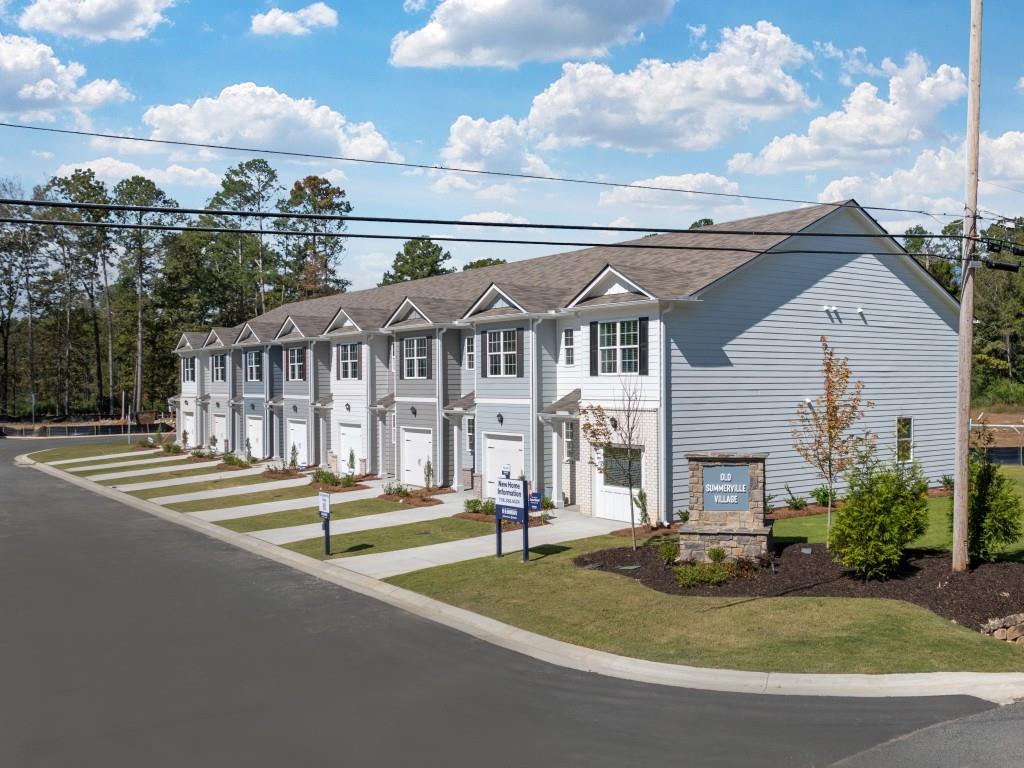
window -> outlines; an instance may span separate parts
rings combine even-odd
[[[226,355],[222,354],[212,356],[212,380],[215,382],[226,382]]]
[[[464,351],[464,367],[469,370],[475,369],[475,335],[470,335],[465,338]]]
[[[517,330],[488,331],[487,354],[488,376],[495,377],[513,377],[518,375],[517,364]]]
[[[466,451],[472,455],[475,453],[475,418],[467,417],[466,420],[465,432],[466,436]]]
[[[574,365],[574,333],[573,329],[563,329],[563,363],[568,366]]]
[[[896,421],[896,443],[897,459],[902,462],[911,461],[913,458],[913,419],[910,417],[898,417]]]
[[[639,320],[626,320],[615,322],[600,322],[599,327],[599,362],[601,374],[631,373],[639,373]]]
[[[634,488],[642,485],[642,448],[610,447],[603,450],[602,469],[604,487],[610,487],[629,488],[631,479]]]
[[[576,422],[566,421],[563,427],[564,453],[564,458],[566,462],[572,462],[576,460]]]
[[[262,352],[258,351],[248,351],[246,354],[246,380],[250,382],[257,382],[262,381]]]
[[[427,337],[415,337],[403,339],[404,379],[427,379]]]
[[[194,383],[196,379],[196,362],[195,358],[190,357],[182,358],[181,380],[185,383]]]
[[[306,376],[305,371],[305,349],[298,347],[288,348],[288,358],[287,372],[289,381],[304,381]]]
[[[359,343],[351,343],[337,345],[337,379],[342,380],[349,380],[359,378],[359,369],[358,365],[359,351]]]

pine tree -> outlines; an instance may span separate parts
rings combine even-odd
[[[451,258],[451,254],[439,245],[426,238],[421,238],[406,241],[401,251],[397,252],[390,271],[386,271],[379,286],[387,285],[456,272],[455,268],[444,266]]]

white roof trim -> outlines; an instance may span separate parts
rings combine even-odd
[[[429,317],[407,296],[392,314],[383,327],[388,329],[395,321],[395,320],[408,305],[413,308],[424,320],[427,325],[433,324]]]
[[[573,299],[570,303],[566,305],[566,308],[572,308],[585,299],[594,287],[609,275],[612,275],[636,289],[636,292],[640,293],[648,299],[655,300],[656,297],[633,280],[629,278],[610,265],[606,265]]]
[[[174,351],[177,352],[181,351],[184,349],[191,350],[195,350],[188,338],[186,333],[180,333],[179,339]]]
[[[349,331],[353,330],[357,332],[362,332],[362,328],[353,320],[351,316],[342,309],[339,309],[327,326],[323,333],[324,336],[333,332]],[[344,318],[353,327],[350,329],[344,329],[344,323],[336,330],[335,325],[340,318]]]
[[[217,335],[215,330],[211,329],[206,338],[203,345],[204,349],[211,346],[211,337],[216,340],[218,344],[222,347],[228,346],[223,340]]]
[[[244,325],[234,343],[239,344],[249,342],[249,338],[243,338],[247,332],[256,343],[263,343],[263,342],[256,333],[247,321]]]
[[[275,340],[280,339],[287,325],[290,324],[299,333],[300,337],[305,338],[305,335],[289,314],[282,323],[274,338]]]
[[[512,307],[525,314],[526,310],[507,293],[496,284],[492,282],[489,287],[485,290],[477,300],[463,316],[459,320],[468,320],[477,310],[492,294],[496,294],[509,303]]]

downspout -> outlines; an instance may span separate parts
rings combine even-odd
[[[381,469],[376,466],[378,460],[377,451],[373,450],[376,444],[374,438],[376,430],[376,415],[371,416],[369,408],[370,403],[374,401],[373,394],[375,390],[376,366],[372,351],[372,344],[373,334],[366,333],[364,337],[361,352],[362,358],[360,362],[365,378],[363,417],[365,432],[364,438],[365,442],[364,447],[367,464],[367,472],[381,474]]]
[[[672,305],[659,307],[659,337],[660,349],[658,370],[659,380],[660,402],[658,428],[659,435],[660,493],[659,505],[661,522],[667,525],[671,523],[673,515],[670,508],[671,500],[671,465],[669,457],[669,440],[670,426],[669,422],[671,410],[668,406],[669,402],[669,380],[668,371],[670,363],[670,349],[665,316],[672,308]]]
[[[434,481],[435,485],[439,485],[444,479],[446,475],[444,444],[445,432],[443,411],[444,401],[444,382],[447,372],[446,362],[444,356],[443,339],[448,327],[440,327],[437,334],[436,377],[436,393],[437,405],[435,414],[438,439],[436,449],[438,461],[435,466]]]
[[[261,349],[262,361],[261,369],[263,381],[263,422],[262,427],[263,431],[262,450],[263,455],[273,457],[276,452],[272,444],[271,432],[270,385],[272,374],[269,345],[264,345]]]
[[[536,328],[541,319],[530,319],[531,338],[530,371],[530,387],[529,410],[532,465],[531,470],[531,482],[532,490],[536,491],[538,482],[543,485],[543,447],[538,451],[537,426],[538,419],[536,404],[538,395],[537,390],[538,372],[538,344]],[[540,488],[542,495],[545,488]]]

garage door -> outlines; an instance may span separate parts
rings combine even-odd
[[[595,504],[594,513],[596,517],[626,522],[630,522],[630,493],[629,489],[630,475],[635,489],[643,486],[644,477],[642,455],[642,450],[630,451],[624,448],[609,448],[603,452],[601,459],[602,465],[600,472],[596,466],[594,470]],[[639,513],[634,509],[634,516],[638,518]]]
[[[420,487],[425,486],[425,470],[428,461],[432,461],[433,446],[432,437],[432,430],[403,428],[402,433],[403,445],[402,458],[403,484]]]
[[[265,458],[263,446],[263,418],[259,416],[248,416],[246,420],[246,438],[249,444],[248,449],[254,458],[258,460]]]
[[[297,420],[289,420],[287,426],[286,461],[290,462],[293,445],[296,449],[299,468],[304,468],[308,465],[307,436],[307,427],[305,421]]]
[[[197,438],[196,429],[196,421],[194,413],[182,413],[182,420],[178,437],[183,446],[187,448],[196,445]]]
[[[485,493],[488,498],[494,498],[497,480],[502,477],[519,478],[524,472],[524,444],[522,436],[496,435],[484,435],[484,456]]]
[[[357,424],[350,424],[338,423],[337,428],[337,438],[335,452],[338,458],[339,468],[342,472],[348,472],[350,453],[354,456],[353,470],[358,471],[360,457],[362,459],[361,426]]]
[[[227,439],[227,417],[222,414],[213,416],[213,430],[212,434],[216,439],[216,450],[222,452],[228,450]]]

